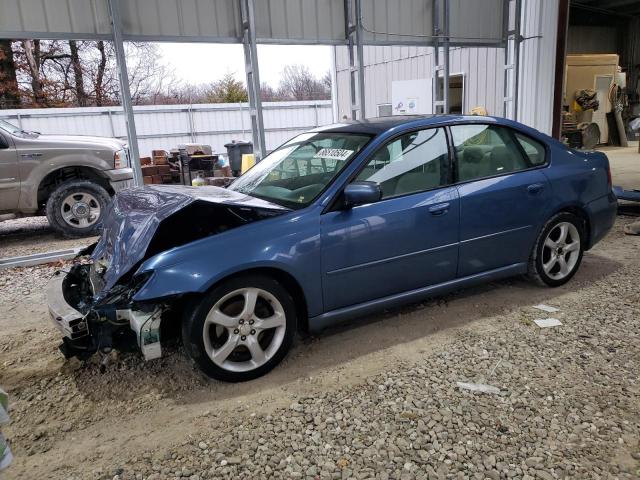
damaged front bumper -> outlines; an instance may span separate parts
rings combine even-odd
[[[99,351],[107,353],[113,349],[126,350],[140,349],[146,361],[162,356],[160,331],[161,319],[168,306],[162,303],[150,305],[132,303],[131,298],[140,284],[140,279],[130,288],[120,287],[111,298],[113,302],[106,301],[94,302],[92,285],[92,264],[74,265],[68,273],[57,272],[47,286],[47,298],[50,316],[53,323],[63,335],[63,344],[59,347],[65,357],[70,358],[76,356],[84,360]]]

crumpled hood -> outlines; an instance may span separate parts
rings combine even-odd
[[[122,276],[130,272],[141,261],[161,251],[224,231],[258,219],[281,214],[290,211],[281,206],[231,190],[217,187],[195,187],[164,185],[155,185],[124,190],[115,196],[105,216],[102,235],[91,256],[97,268],[103,265],[107,267],[103,277],[103,288],[94,293],[98,298],[100,292],[106,292],[114,286]]]

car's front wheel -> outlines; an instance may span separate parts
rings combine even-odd
[[[530,258],[529,267],[529,275],[540,284],[555,287],[565,284],[574,276],[580,266],[584,250],[584,229],[582,220],[574,214],[567,212],[562,212],[553,216],[542,229]]]
[[[183,322],[182,331],[183,342],[186,350],[202,371],[209,376],[222,381],[237,382],[253,379],[265,374],[275,367],[284,357],[291,346],[295,333],[297,321],[294,302],[285,288],[274,279],[263,275],[243,275],[224,282],[213,289],[190,310]]]
[[[80,237],[98,234],[106,208],[111,200],[107,191],[101,186],[89,180],[75,179],[61,184],[51,193],[46,205],[46,214],[52,228],[63,235],[69,237]]]

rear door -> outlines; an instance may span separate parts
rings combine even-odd
[[[544,146],[535,141],[508,128],[494,125],[471,124],[450,126],[456,157],[458,188],[460,199],[460,250],[458,276],[462,277],[527,261],[539,228],[549,214],[551,198],[550,184],[540,168],[546,161]]]
[[[0,129],[0,211],[14,209],[18,206],[20,190],[20,184],[18,163],[16,150],[11,137]]]
[[[368,161],[355,180],[377,182],[382,189],[382,199],[374,203],[325,213],[321,219],[322,263],[322,276],[325,310],[328,311],[454,279],[457,266],[459,207],[457,188],[451,185],[450,164],[445,128],[432,128],[405,134],[391,141],[376,152]]]

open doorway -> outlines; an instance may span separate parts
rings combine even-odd
[[[631,127],[633,119],[640,118],[640,35],[637,31],[640,27],[640,3],[626,0],[570,0],[566,33],[566,53],[563,75],[561,126],[560,137],[574,148],[626,147],[638,141],[640,133]]]
[[[449,79],[449,109],[451,114],[462,114],[464,110],[464,73],[456,73],[454,74],[450,74]],[[444,78],[439,75],[438,80],[439,98],[443,98]]]

